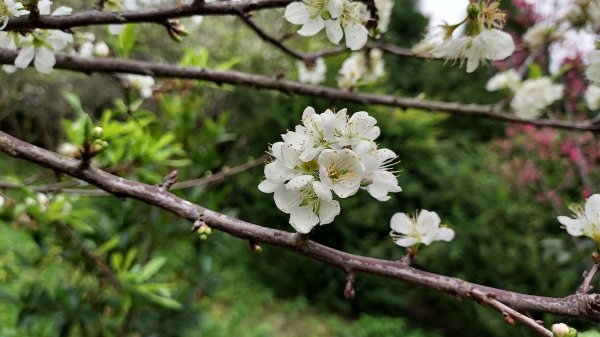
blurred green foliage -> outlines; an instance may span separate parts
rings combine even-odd
[[[304,107],[366,110],[376,117],[382,130],[379,142],[399,154],[398,177],[403,191],[384,204],[363,193],[342,202],[342,214],[330,225],[317,228],[311,239],[356,254],[399,260],[405,253],[389,239],[389,220],[395,212],[413,212],[418,209],[435,210],[457,234],[452,244],[435,244],[418,254],[416,267],[504,289],[549,296],[566,296],[578,288],[581,272],[589,266],[590,243],[568,237],[555,220],[557,212],[550,203],[535,198],[540,189],[521,189],[516,184],[518,171],[498,174],[507,160],[494,141],[507,139],[504,124],[482,119],[458,118],[439,113],[360,105],[195,81],[163,80],[153,99],[143,100],[114,77],[94,75],[89,78],[57,71],[49,78],[41,78],[32,70],[24,70],[1,83],[0,127],[19,137],[55,150],[64,141],[81,149],[85,141],[83,129],[89,115],[94,126],[100,126],[108,146],[93,159],[93,164],[124,177],[156,184],[175,168],[181,180],[198,178],[261,156],[280,134],[298,124]],[[0,214],[0,336],[357,336],[531,336],[527,329],[507,325],[498,313],[473,303],[382,278],[358,275],[355,286],[357,295],[352,302],[343,298],[345,278],[341,271],[275,247],[263,247],[263,254],[250,254],[247,243],[215,231],[206,242],[189,232],[192,224],[134,200],[66,194],[37,195],[31,185],[70,181],[67,177],[1,156],[2,179],[25,187],[1,191],[6,200]],[[206,18],[182,45],[172,44],[158,26],[131,26],[119,37],[109,40],[114,54],[216,69],[233,69],[273,75],[283,68],[291,79],[295,76],[294,62],[261,41],[240,22],[229,18]],[[386,57],[389,73],[386,79],[363,90],[468,102],[488,103],[499,99],[482,88],[492,70],[484,67],[467,77],[463,71],[441,63]],[[254,223],[290,230],[287,216],[276,209],[271,196],[257,191],[263,169],[257,168],[238,175],[223,183],[175,191],[178,195],[196,203]],[[389,40],[408,47],[419,39],[427,20],[415,10],[415,0],[396,1]],[[292,27],[283,22],[280,11],[255,13],[256,20],[276,31],[291,31]],[[295,35],[286,42],[299,49],[317,49],[329,46],[322,36],[304,40]],[[561,178],[562,157],[555,159],[539,172],[551,182]],[[327,85],[335,85],[336,73],[348,53],[328,58]],[[568,324],[585,331],[585,322],[566,320]],[[574,181],[570,195],[574,202],[578,185]],[[546,323],[563,320],[557,317],[544,316]]]

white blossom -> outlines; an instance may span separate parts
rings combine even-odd
[[[25,10],[23,5],[20,1],[10,0],[0,0],[0,30],[4,29],[7,25],[10,18],[13,17],[17,17],[21,15],[28,14],[30,11]]]
[[[394,152],[388,149],[376,149],[376,147],[371,151],[360,155],[363,164],[365,168],[365,173],[361,185],[366,185],[365,189],[369,192],[371,196],[380,201],[386,201],[390,199],[389,193],[395,193],[403,191],[398,185],[398,181],[392,169],[395,160],[397,156]]]
[[[367,54],[360,52],[354,53],[344,61],[340,69],[337,81],[340,88],[347,89],[353,89],[362,84],[368,84],[374,82],[385,75],[385,64],[383,59],[381,50],[377,49],[371,49]]]
[[[550,78],[546,77],[542,77],[534,79],[529,79],[523,82],[522,86],[517,90],[514,97],[511,102],[511,107],[515,110],[515,114],[519,117],[525,119],[534,119],[540,116],[545,108],[558,100],[562,99],[564,87],[563,85],[554,84]]]
[[[61,6],[51,13],[51,6],[53,2],[49,0],[40,0],[38,3],[39,14],[44,15],[68,15],[72,13],[72,8],[65,6]]]
[[[391,219],[391,235],[397,245],[404,247],[411,247],[417,244],[423,244],[428,245],[435,241],[445,241],[449,242],[453,239],[455,234],[453,230],[445,227],[441,226],[441,220],[436,213],[425,210],[421,210],[417,218],[410,218],[406,213],[395,213]]]
[[[595,50],[588,54],[588,59],[590,63],[586,71],[586,75],[589,80],[593,83],[597,85],[600,85],[600,50]]]
[[[584,209],[578,208],[573,209],[576,218],[571,218],[564,216],[557,217],[558,221],[562,224],[570,235],[575,236],[586,236],[592,238],[595,242],[600,243],[600,194],[594,194],[587,199]]]
[[[374,2],[378,12],[379,20],[377,27],[382,34],[388,31],[388,29],[393,9],[394,5],[394,0],[375,0]]]
[[[336,0],[342,3],[342,11],[338,17],[332,15],[332,19],[326,21],[325,24],[327,36],[331,42],[338,44],[341,40],[344,35],[345,37],[345,43],[348,48],[352,50],[357,50],[363,47],[367,42],[369,33],[363,23],[366,19],[366,9],[362,3],[355,1],[343,0]],[[335,0],[329,0],[331,3],[337,1]]]
[[[15,66],[22,69],[26,68],[33,61],[36,70],[46,74],[51,72],[56,62],[55,56],[55,52],[63,50],[68,44],[73,42],[73,36],[60,30],[37,30],[32,33],[24,37],[22,37],[19,44],[21,48],[18,55],[15,60]]]
[[[354,1],[344,0],[306,0],[301,2],[293,2],[287,5],[284,15],[284,18],[291,23],[302,26],[298,34],[304,36],[312,36],[318,33],[325,28],[328,39],[333,43],[338,44],[345,35],[346,39],[346,46],[353,50],[359,49],[366,43],[368,36],[368,32],[363,22],[366,18],[366,12],[363,4]]]
[[[484,62],[487,60],[501,60],[506,58],[513,54],[515,46],[511,35],[500,30],[496,29],[485,29],[479,34],[474,36],[470,36],[448,39],[435,47],[431,52],[432,56],[454,60],[461,60],[461,64],[465,58],[467,63],[466,70],[469,74],[476,70],[480,62]]]
[[[595,85],[589,85],[584,95],[585,100],[589,109],[592,110],[598,110],[600,107],[600,87],[599,87]]]
[[[0,196],[0,209],[4,206],[6,202],[4,197],[1,194]]]
[[[538,22],[527,30],[523,37],[524,42],[528,44],[530,48],[536,48],[542,45],[547,39],[551,37],[556,37],[551,35],[553,27],[547,23],[543,22]]]
[[[155,81],[153,77],[144,75],[132,74],[124,74],[124,78],[132,89],[138,90],[141,97],[146,98],[150,98],[153,93],[153,88]]]
[[[518,90],[521,85],[521,81],[520,76],[514,69],[509,69],[509,70],[498,73],[488,80],[486,86],[486,90],[491,91],[495,91],[503,89],[509,89],[512,91]]]
[[[346,108],[335,112],[328,110],[318,115],[313,107],[308,107],[303,111],[302,124],[282,135],[283,142],[275,142],[270,149],[273,160],[264,167],[265,180],[258,185],[259,190],[265,193],[273,193],[277,208],[290,215],[290,223],[297,232],[306,233],[318,224],[329,224],[340,211],[340,205],[333,197],[346,198],[356,193],[361,188],[365,189],[375,198],[382,201],[389,200],[388,194],[401,191],[391,167],[396,156],[390,149],[378,149],[375,141],[380,131],[376,125],[377,121],[366,112],[358,112],[348,117]]]
[[[305,83],[317,85],[325,81],[325,77],[327,68],[323,59],[319,57],[309,68],[305,62],[297,61],[297,65],[299,80],[300,82]]]
[[[326,192],[321,195],[322,188],[318,182],[313,181],[314,177],[310,176],[303,181],[288,187],[281,187],[274,191],[274,199],[278,208],[285,213],[290,214],[290,223],[297,232],[304,233],[308,233],[315,226],[320,223],[322,225],[331,223],[340,212],[340,206],[338,201],[332,199],[330,192],[328,196]],[[323,194],[328,198],[322,198]],[[323,191],[330,191],[327,188]]]
[[[356,153],[348,149],[338,150],[325,149],[321,153],[318,159],[319,167],[319,177],[323,184],[333,191],[341,198],[346,198],[356,193],[360,187],[360,184],[364,176],[364,167],[361,162],[359,157]]]

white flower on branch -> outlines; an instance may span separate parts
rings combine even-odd
[[[423,244],[428,245],[435,241],[445,241],[449,242],[453,239],[455,234],[453,230],[441,225],[441,220],[436,213],[425,210],[421,210],[419,214],[416,218],[410,218],[406,213],[395,213],[391,219],[391,228],[392,230],[390,234],[397,245],[404,247],[411,247],[418,244]]]
[[[545,77],[525,80],[521,87],[516,91],[515,95],[510,104],[518,117],[525,119],[534,119],[540,116],[545,108],[554,102],[563,98],[564,85],[553,84],[551,78]]]
[[[61,6],[51,13],[51,6],[53,2],[49,0],[40,0],[38,3],[39,14],[44,15],[68,15],[72,13],[72,8],[65,6]]]
[[[385,75],[385,64],[383,59],[381,50],[377,49],[372,49],[365,53],[361,52],[354,53],[344,61],[340,69],[338,79],[337,81],[340,88],[351,90],[362,84],[367,84],[372,83]]]
[[[366,42],[368,38],[368,32],[363,23],[366,19],[366,8],[362,3],[346,0],[307,0],[300,2],[292,2],[286,7],[284,18],[291,23],[302,26],[298,33],[300,36],[311,36],[315,35],[325,28],[328,39],[334,44],[338,44],[345,35],[347,47],[353,50],[360,49]]]
[[[531,49],[536,48],[540,46],[547,41],[557,39],[561,37],[561,35],[555,31],[554,27],[544,22],[540,22],[529,28],[523,36],[523,39],[528,45]]]
[[[363,164],[365,168],[365,172],[363,180],[360,184],[367,185],[365,189],[369,192],[371,196],[380,201],[386,201],[390,199],[389,193],[395,193],[403,191],[398,185],[398,180],[393,171],[393,167],[396,163],[395,160],[397,156],[394,152],[388,149],[376,149],[376,147],[372,147],[372,150],[366,153],[360,155]]]
[[[39,30],[39,29],[26,36],[21,38],[19,45],[21,49],[14,63],[17,68],[24,69],[33,61],[37,71],[46,74],[51,72],[56,62],[55,56],[55,52],[63,50],[69,44],[73,42],[73,35],[57,30]]]
[[[153,77],[149,76],[134,74],[124,74],[124,78],[128,85],[133,89],[138,90],[141,97],[146,98],[150,98],[153,93],[153,88],[155,84],[155,81]]]
[[[0,30],[4,29],[8,23],[9,19],[12,17],[17,17],[21,15],[29,14],[29,11],[25,10],[23,5],[20,1],[8,0],[0,0]]]
[[[597,85],[600,85],[600,50],[595,50],[588,54],[588,59],[590,63],[586,71],[586,75],[589,80],[593,83]]]
[[[476,70],[479,65],[487,60],[502,60],[510,56],[514,52],[515,46],[511,35],[498,29],[484,29],[481,33],[474,36],[469,36],[451,39],[447,39],[443,42],[435,47],[431,52],[433,56],[450,60],[458,60],[462,63],[466,58],[466,70],[469,74]]]
[[[358,191],[361,182],[364,176],[364,167],[361,162],[359,157],[356,153],[348,149],[338,150],[324,149],[321,153],[318,159],[319,167],[319,177],[324,184],[328,188],[332,190],[341,198],[346,198],[353,195]]]
[[[513,69],[508,70],[503,72],[498,73],[488,80],[486,86],[486,90],[491,91],[495,91],[503,89],[509,89],[512,91],[516,91],[520,88],[521,84],[521,79],[519,74]]]
[[[591,110],[598,110],[600,107],[600,87],[599,87],[595,85],[589,85],[584,95],[585,100],[588,108]]]
[[[378,148],[374,140],[379,136],[380,130],[376,125],[377,121],[366,112],[358,112],[348,118],[345,108],[337,112],[327,110],[319,115],[312,107],[308,107],[303,112],[302,125],[297,125],[293,131],[289,131],[282,136],[284,141],[274,143],[269,150],[274,160],[265,166],[264,173],[266,179],[259,184],[258,189],[265,193],[274,193],[274,200],[279,209],[290,215],[290,223],[297,232],[306,233],[319,223],[324,224],[330,223],[340,211],[339,203],[334,199],[334,194],[341,199],[352,196],[362,187],[378,200],[385,201],[389,199],[388,193],[401,192],[400,188],[392,170],[393,160],[397,157],[391,150]]]
[[[557,217],[558,221],[562,224],[570,235],[575,236],[586,236],[598,243],[600,243],[600,194],[594,194],[588,198],[585,204],[585,208],[578,207],[572,208],[576,218],[571,218],[564,216]]]
[[[305,83],[317,85],[325,81],[325,77],[327,68],[325,63],[322,58],[317,58],[315,63],[309,66],[304,62],[299,61],[296,63],[297,65],[299,80],[300,82]]]

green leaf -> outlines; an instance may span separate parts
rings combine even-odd
[[[155,258],[154,258],[145,265],[143,267],[137,276],[138,280],[144,281],[148,279],[158,272],[162,266],[166,263],[166,258],[162,257],[157,257]]]
[[[100,255],[101,255],[117,247],[120,241],[120,235],[114,235],[111,239],[106,242],[96,249],[96,253]]]
[[[529,77],[530,79],[534,79],[539,78],[543,76],[543,72],[540,66],[535,63],[532,63],[529,67]]]
[[[137,33],[136,26],[129,23],[120,35],[119,34],[118,41],[118,51],[121,57],[127,58],[134,47],[136,43],[137,39]]]

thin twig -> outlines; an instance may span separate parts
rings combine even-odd
[[[56,193],[78,195],[93,197],[96,196],[108,196],[112,195],[101,189],[75,189],[66,187],[76,186],[82,184],[81,181],[73,180],[53,184],[37,186],[30,186],[4,181],[0,181],[0,189],[17,189],[26,187],[34,192],[45,193]],[[206,176],[198,179],[194,179],[172,184],[166,190],[186,189],[211,184],[216,184],[224,181],[228,178],[263,164],[267,156],[263,156],[259,158],[252,160],[240,165],[230,168],[225,168],[215,174]]]
[[[600,271],[600,267],[598,263],[596,262],[590,270],[584,272],[584,280],[582,284],[578,290],[578,293],[586,294],[590,292],[593,288],[591,284],[594,278],[598,273]]]
[[[512,325],[516,321],[521,323],[539,335],[547,337],[552,337],[553,333],[549,330],[545,328],[536,321],[526,316],[504,304],[488,294],[484,293],[479,290],[473,290],[471,293],[471,297],[496,310],[502,314],[507,322]]]

